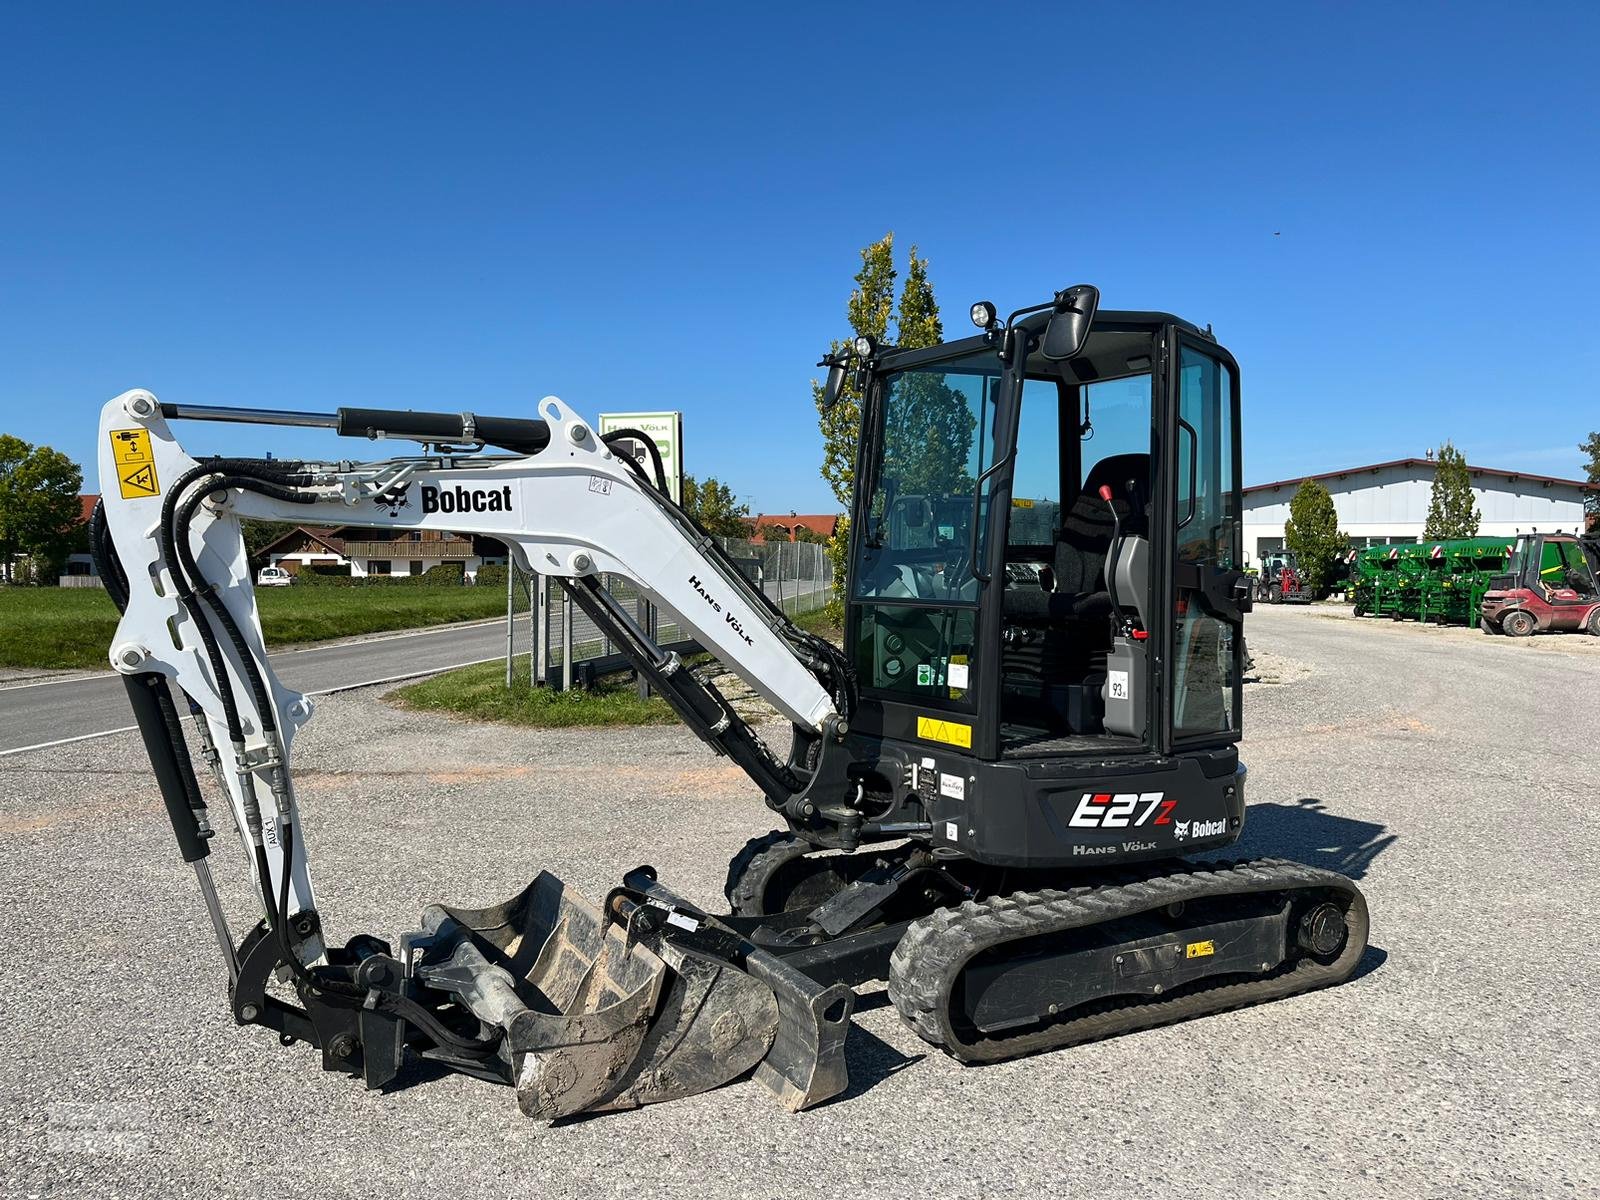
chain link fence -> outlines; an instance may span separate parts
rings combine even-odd
[[[514,568],[509,585],[507,671],[508,687],[512,677],[512,622],[531,622],[532,679],[560,688],[576,683],[583,687],[598,676],[628,666],[617,647],[566,596],[554,578],[536,576],[532,579]],[[823,607],[833,596],[832,566],[821,544],[787,542],[757,543],[743,539],[715,538],[741,571],[789,616],[796,617]],[[618,576],[604,575],[600,578],[608,593],[630,611],[658,645],[685,654],[701,649],[669,613],[659,612],[642,600],[633,582]]]

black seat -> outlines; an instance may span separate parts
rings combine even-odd
[[[1124,536],[1149,536],[1150,458],[1146,453],[1112,455],[1099,461],[1091,469],[1056,538],[1053,552],[1054,590],[1049,592],[1029,584],[1007,587],[1003,606],[1008,617],[1036,620],[1086,619],[1109,616],[1111,609],[1103,570],[1113,537],[1113,517],[1099,491],[1102,486],[1109,486]]]

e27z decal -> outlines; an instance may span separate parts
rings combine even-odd
[[[1171,824],[1171,814],[1178,801],[1165,799],[1164,791],[1140,793],[1084,793],[1069,821],[1070,827],[1109,829],[1133,828],[1147,825],[1162,826]]]

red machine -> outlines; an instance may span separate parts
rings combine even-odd
[[[1257,601],[1269,603],[1310,603],[1313,598],[1299,570],[1297,559],[1292,552],[1276,551],[1264,555],[1261,570],[1256,583]]]
[[[1585,632],[1600,636],[1600,594],[1593,563],[1581,539],[1566,534],[1520,534],[1508,564],[1508,573],[1493,579],[1480,607],[1480,627],[1486,632],[1520,637],[1539,632]]]

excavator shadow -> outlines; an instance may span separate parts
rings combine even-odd
[[[1383,824],[1334,815],[1319,798],[1305,797],[1292,804],[1257,803],[1248,807],[1243,835],[1237,843],[1227,848],[1226,856],[1280,857],[1341,873],[1354,880],[1364,879],[1374,861],[1399,838]],[[1388,959],[1387,951],[1370,943],[1348,981],[1358,980],[1378,969]]]
[[[1243,834],[1239,841],[1226,849],[1226,856],[1279,857],[1338,872],[1356,880],[1364,878],[1375,859],[1398,839],[1385,825],[1331,814],[1321,799],[1306,797],[1292,804],[1253,804],[1247,808]]]

